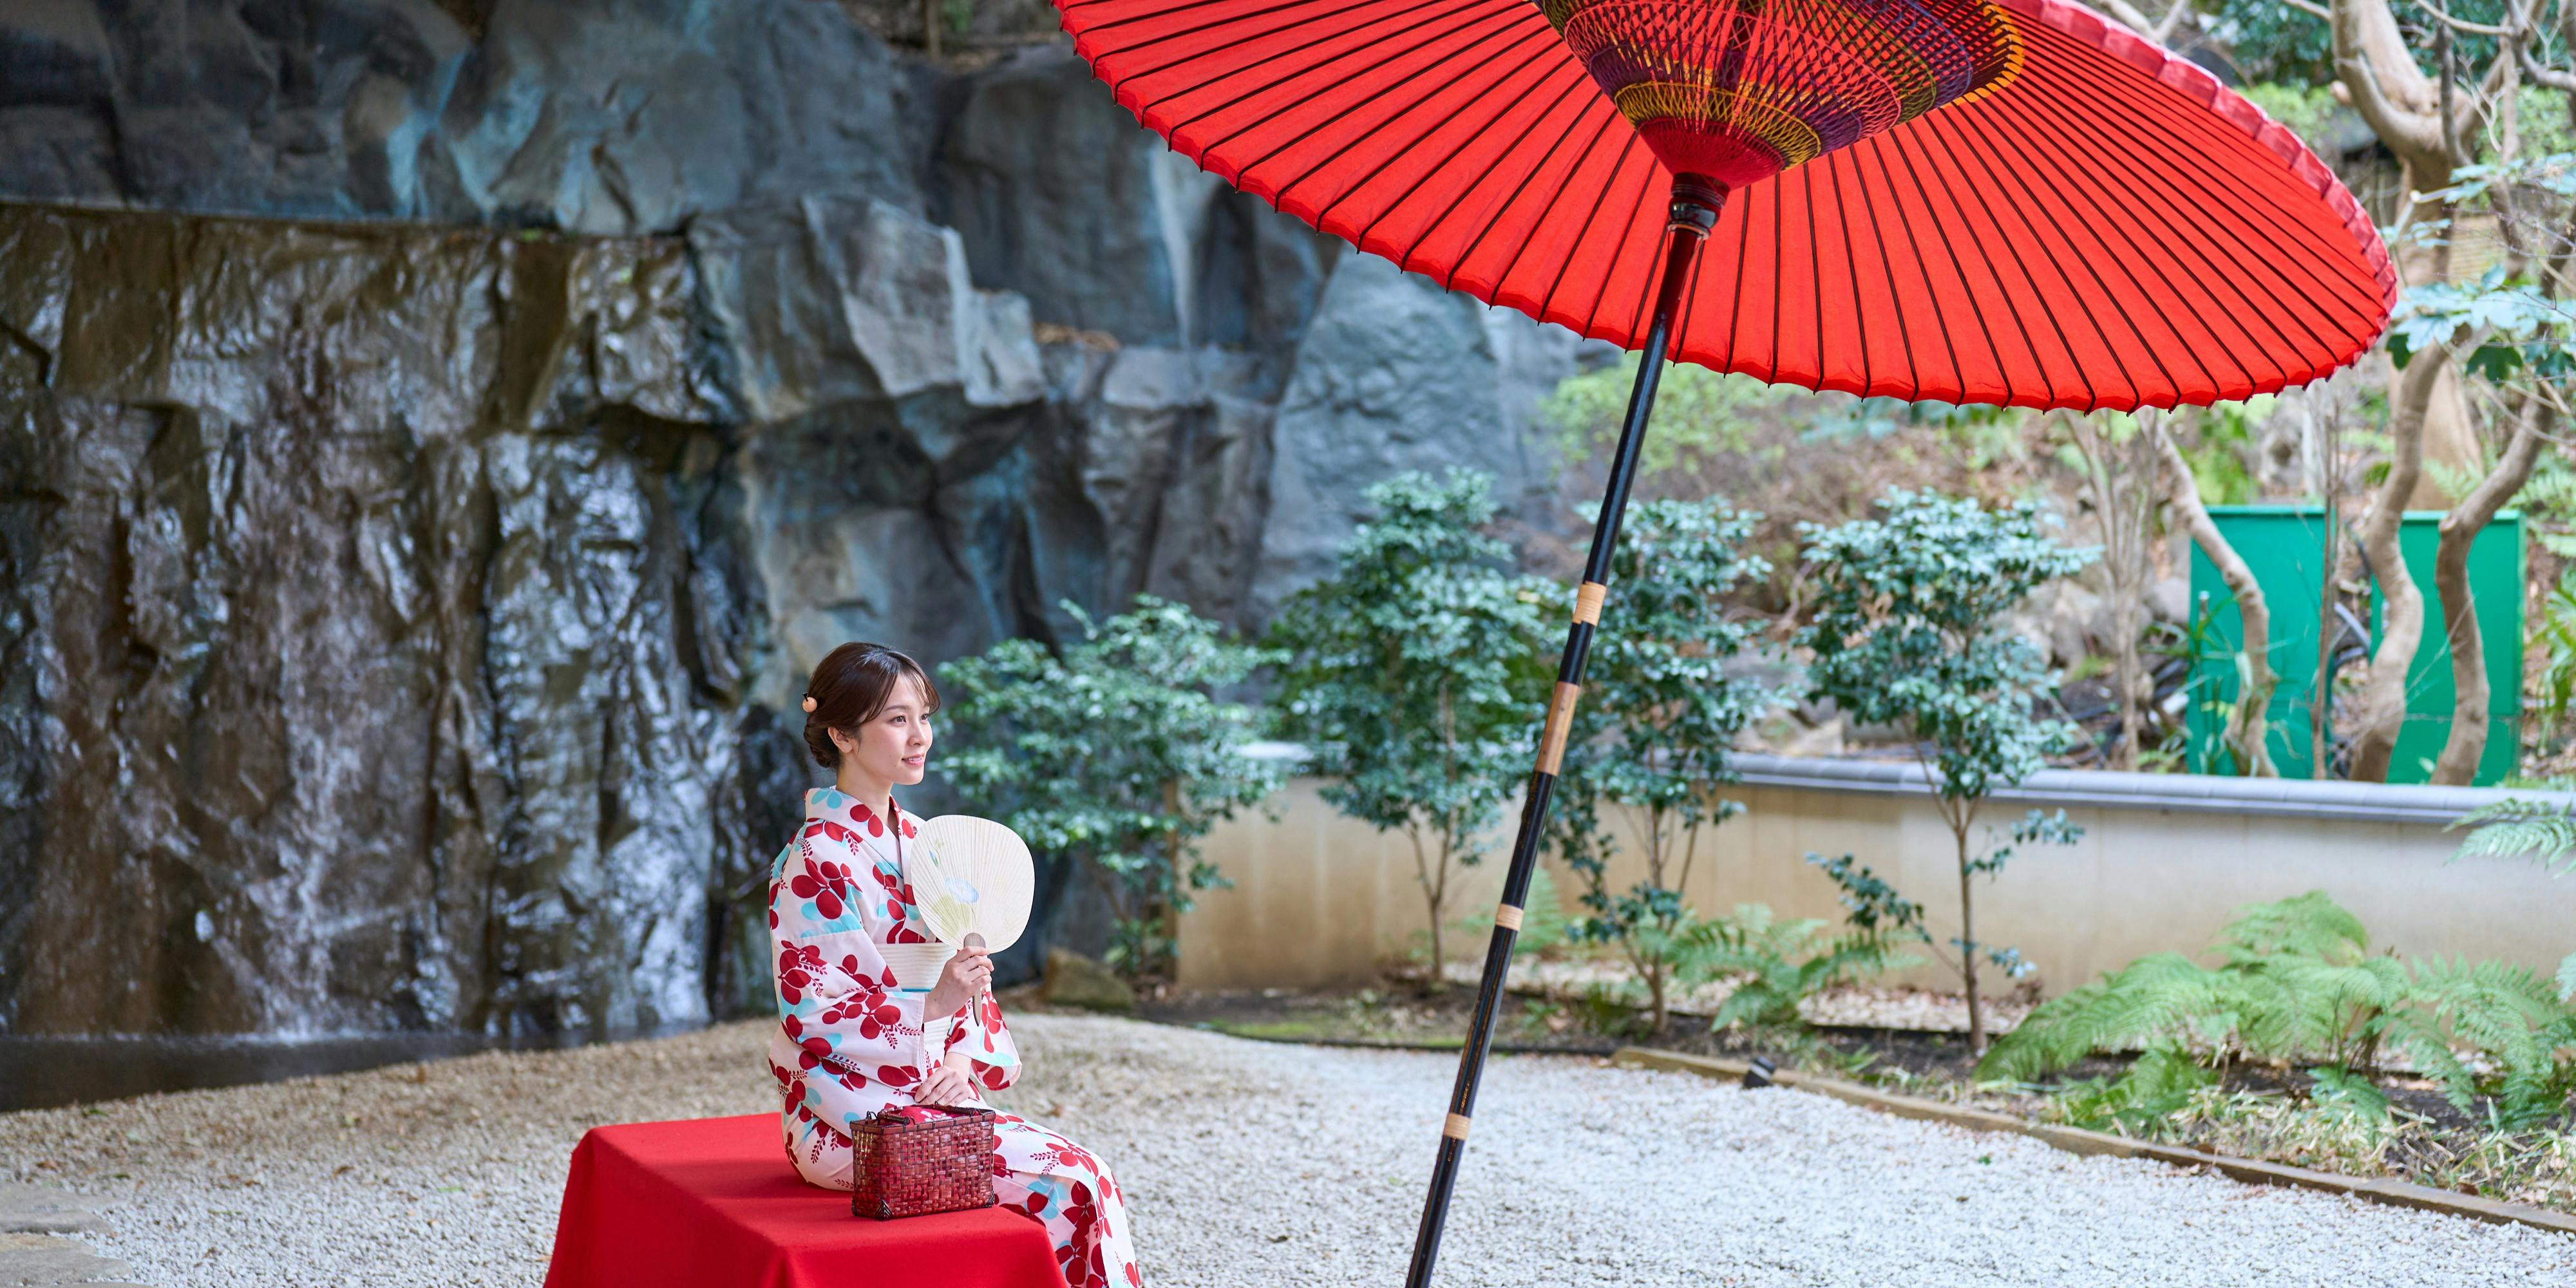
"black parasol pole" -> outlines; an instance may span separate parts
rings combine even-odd
[[[1406,1283],[1409,1288],[1428,1288],[1465,1142],[1552,795],[1606,589],[1612,555],[1669,344],[1672,327],[1700,243],[1716,221],[1726,190],[1689,175],[1674,180],[1666,249],[1649,332],[1616,449],[1541,737],[1536,767],[1528,785],[1469,1030],[1465,1042]]]

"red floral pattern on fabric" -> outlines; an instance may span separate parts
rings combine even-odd
[[[882,890],[886,899],[885,914],[889,929],[884,942],[901,944],[933,942],[933,937],[924,930],[913,926],[907,911],[918,907],[918,901],[908,880],[881,864],[870,868],[870,874]]]
[[[797,946],[782,946],[777,967],[779,995],[783,1001],[792,1005],[802,1001],[804,993],[813,986],[823,964],[820,950],[811,945]],[[791,1020],[797,1018],[791,1015],[785,1018]]]
[[[818,913],[827,921],[838,921],[852,901],[851,885],[853,876],[849,865],[816,856],[809,844],[799,846],[803,861],[803,870],[793,875],[789,882],[789,890],[798,899],[812,900]],[[843,830],[827,822],[812,830],[826,833]]]
[[[853,1028],[861,1040],[872,1042],[882,1040],[891,1049],[898,1046],[902,1013],[889,994],[895,983],[890,969],[874,979],[864,974],[856,957],[850,955],[841,963],[844,973],[862,982],[859,988],[836,999],[819,1013],[816,1021],[827,1027],[847,1026]]]

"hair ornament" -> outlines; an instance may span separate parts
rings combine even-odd
[[[803,696],[801,707],[804,712],[810,714],[816,711],[818,704],[816,699],[809,693]]]

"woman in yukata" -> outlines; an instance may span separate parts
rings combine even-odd
[[[803,825],[774,863],[768,903],[782,1025],[769,1044],[768,1063],[781,1091],[784,1146],[797,1173],[815,1185],[841,1190],[853,1188],[850,1124],[885,1109],[910,1105],[982,1106],[982,1091],[1007,1088],[1020,1063],[997,1004],[987,994],[989,955],[959,951],[925,993],[901,990],[880,946],[929,942],[905,869],[905,844],[916,828],[892,800],[892,788],[922,781],[939,698],[926,672],[908,656],[880,645],[850,642],[831,652],[814,670],[804,702],[806,743],[815,762],[835,773],[835,784],[806,793]],[[1103,1162],[1064,1137],[1006,1112],[997,1116],[996,1188],[1002,1205],[1038,1220],[1053,1239],[1067,1288],[1135,1288],[1141,1284],[1120,1189]],[[938,1051],[925,1051],[925,1029],[947,1031]]]

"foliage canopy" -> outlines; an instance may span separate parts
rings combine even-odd
[[[1811,653],[1811,686],[1859,722],[1899,725],[1923,744],[1943,797],[1967,802],[2025,777],[2076,734],[2072,725],[2034,715],[2031,701],[2054,682],[2039,649],[2001,626],[2005,614],[2041,585],[2082,569],[2098,551],[2064,545],[2042,534],[2043,514],[2028,500],[1988,510],[1972,500],[1891,489],[1879,503],[1880,516],[1831,527],[1804,526],[1813,622],[1796,637]]]

